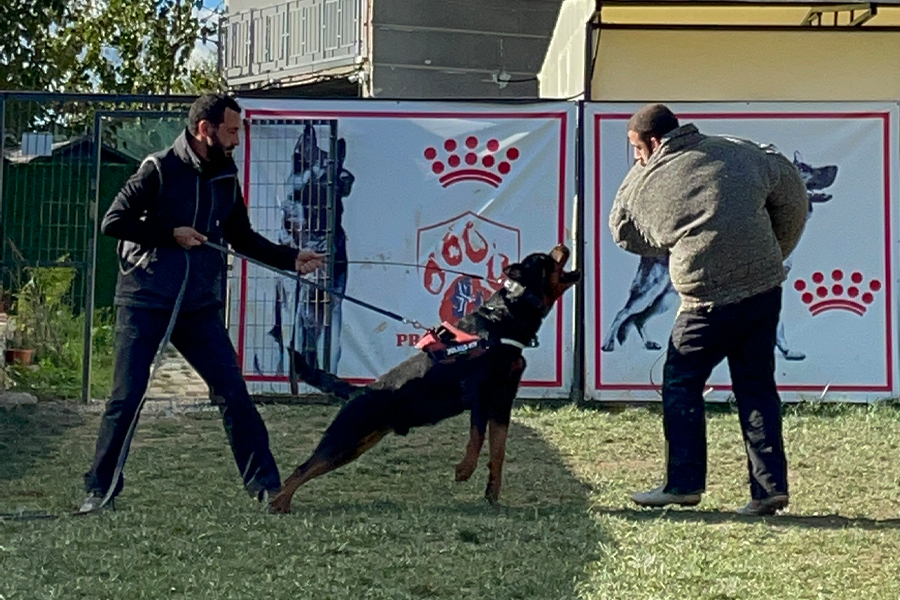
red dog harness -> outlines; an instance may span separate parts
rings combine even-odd
[[[445,321],[440,326],[431,330],[417,343],[415,347],[429,354],[436,362],[448,363],[462,357],[473,358],[482,355],[491,345],[488,341],[476,335],[471,334],[454,327]],[[525,344],[509,338],[500,338],[500,343],[517,347],[521,349],[525,349]]]

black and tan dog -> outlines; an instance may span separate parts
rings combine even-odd
[[[550,254],[536,253],[504,269],[504,286],[476,310],[453,325],[445,324],[421,344],[423,351],[406,360],[368,386],[355,386],[303,362],[302,356],[295,355],[297,372],[305,382],[323,391],[349,400],[326,430],[313,454],[287,478],[281,492],[270,501],[273,512],[289,513],[292,499],[300,485],[349,463],[371,448],[388,433],[407,434],[412,427],[432,425],[470,409],[471,418],[470,437],[464,457],[456,467],[456,481],[465,481],[474,473],[487,431],[489,440],[489,474],[485,496],[493,505],[499,499],[510,413],[526,364],[522,351],[534,341],[544,319],[564,292],[580,279],[579,271],[564,271],[570,250],[559,244]]]

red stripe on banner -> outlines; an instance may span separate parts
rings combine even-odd
[[[601,311],[602,307],[601,280],[601,242],[602,238],[600,225],[601,219],[601,158],[600,144],[601,136],[601,114],[594,114],[594,238],[594,249],[595,259],[594,272],[595,326],[594,350],[595,358],[595,389],[603,389],[602,376],[602,361],[601,353],[598,349],[599,343],[603,340]],[[626,120],[631,117],[627,115]]]
[[[438,118],[497,119],[559,119],[561,127],[559,177],[558,238],[561,243],[565,240],[566,173],[567,128],[568,120],[566,111],[507,113],[487,112],[363,111],[341,110],[316,110],[247,109],[245,116],[245,129],[246,147],[244,159],[244,195],[248,209],[250,200],[250,122],[253,117],[304,119],[353,118]],[[520,384],[525,387],[561,387],[563,383],[562,365],[563,353],[563,305],[561,301],[557,311],[556,325],[557,329],[555,354],[556,358],[556,373],[553,381],[523,380]],[[241,297],[239,307],[238,358],[243,373],[244,369],[246,316],[247,264],[243,263],[241,271]],[[287,376],[259,375],[250,373],[243,376],[247,382],[285,383],[289,381]],[[346,378],[349,382],[357,384],[371,383],[375,379],[357,378]],[[478,217],[501,227],[506,227],[483,217]],[[521,256],[521,239],[518,250]]]
[[[854,120],[877,119],[883,122],[883,185],[885,222],[884,226],[885,242],[885,293],[886,383],[882,385],[829,385],[827,390],[853,392],[892,392],[894,380],[892,294],[892,272],[891,253],[892,243],[891,226],[892,222],[891,199],[890,139],[891,125],[889,112],[864,111],[860,112],[747,112],[739,113],[713,112],[680,113],[682,119],[750,120],[755,119],[825,119]],[[602,120],[628,120],[633,116],[629,113],[594,114],[594,171],[595,217],[594,228],[595,250],[595,335],[594,386],[596,391],[632,391],[659,390],[661,386],[639,383],[604,383],[602,376],[602,354],[598,345],[602,341],[601,258],[600,242],[601,236],[601,157],[600,134]],[[790,384],[777,386],[780,392],[821,392],[824,386],[820,384]],[[715,391],[731,391],[731,385],[710,385]]]
[[[341,110],[320,110],[316,111],[302,110],[258,109],[248,109],[246,113],[248,120],[253,116],[260,116],[284,118],[300,118],[315,119],[339,117],[368,118],[434,118],[438,119],[449,118],[492,119],[549,119],[564,118],[566,112],[528,112],[514,113],[478,112],[436,112],[414,111],[363,111]]]
[[[566,223],[565,216],[566,195],[565,184],[567,172],[566,168],[567,136],[567,116],[564,112],[560,119],[560,148],[559,153],[560,157],[558,211],[558,237],[559,243],[565,243],[565,227]],[[565,303],[562,298],[557,301],[556,314],[557,339],[556,352],[556,372],[555,381],[544,384],[550,387],[558,387],[562,386],[563,343],[562,339],[563,327],[563,314]],[[529,385],[536,386],[540,384],[533,382]]]
[[[238,362],[243,373],[245,341],[246,316],[247,274],[247,265],[246,261],[241,261],[241,269],[238,344],[237,352]],[[251,142],[251,132],[249,119],[244,121],[244,134],[245,141],[244,162],[244,186],[243,193],[245,206],[249,207],[250,170]]]
[[[891,178],[890,145],[891,134],[890,113],[882,113],[881,117],[883,124],[883,155],[884,189],[885,222],[884,226],[885,236],[885,294],[886,302],[885,306],[886,320],[886,364],[888,372],[886,390],[892,392],[894,375],[893,343],[892,286],[893,280],[892,276],[891,227],[892,222],[891,209],[891,194],[892,182]]]

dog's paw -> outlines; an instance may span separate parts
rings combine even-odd
[[[455,481],[459,482],[466,481],[470,478],[476,469],[476,463],[464,460],[456,465],[455,470]]]
[[[788,351],[783,352],[784,358],[791,361],[800,361],[805,359],[806,355],[800,352],[788,350]]]
[[[663,349],[662,348],[662,347],[659,343],[652,341],[646,341],[645,344],[645,349],[655,351]]]
[[[291,514],[291,498],[280,493],[273,497],[268,504],[268,511],[272,514]]]
[[[484,497],[491,506],[497,506],[499,502],[500,488],[499,484],[493,481],[489,481],[486,487]]]
[[[601,350],[604,352],[609,352],[614,350],[615,342],[611,340],[601,345]]]

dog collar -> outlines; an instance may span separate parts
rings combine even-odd
[[[533,305],[544,317],[548,314],[551,308],[544,306],[539,296],[520,283],[507,278],[503,280],[502,286],[508,291],[510,296],[515,297],[519,297],[529,304]]]
[[[507,278],[503,282],[503,287],[513,294],[523,294],[525,291],[525,287],[519,283],[513,280]]]

